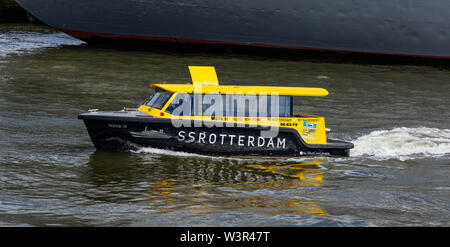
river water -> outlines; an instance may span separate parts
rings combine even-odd
[[[47,28],[31,26],[0,26],[0,226],[450,226],[450,66],[363,63],[322,59],[282,58],[226,52],[186,52],[179,50],[149,50],[98,48]],[[327,127],[331,129],[330,137],[353,142],[355,146],[349,157],[286,158],[268,157],[215,157],[147,148],[132,152],[101,152],[94,149],[83,123],[76,116],[90,109],[113,110],[136,106],[148,97],[151,91],[148,85],[155,82],[182,83],[191,82],[187,65],[215,65],[220,83],[225,84],[324,87],[331,93],[325,98],[297,98],[294,111],[325,116]]]

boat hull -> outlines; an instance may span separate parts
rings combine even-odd
[[[329,140],[327,145],[309,145],[305,143],[295,130],[288,128],[280,128],[277,136],[263,138],[260,131],[269,129],[265,127],[251,127],[247,126],[239,127],[207,127],[203,125],[194,127],[196,123],[192,122],[190,127],[174,127],[170,119],[159,118],[137,112],[124,112],[100,112],[80,114],[78,118],[83,120],[95,147],[100,150],[118,150],[123,151],[136,150],[142,147],[148,147],[178,151],[211,155],[222,155],[226,156],[237,155],[292,156],[299,156],[312,155],[316,156],[331,155],[338,155],[347,156],[353,144],[341,141]]]
[[[154,40],[199,43],[230,44],[287,48],[402,55],[442,58],[450,58],[450,2],[446,0],[424,1],[420,0],[340,1],[331,0],[309,1],[286,0],[282,1],[264,1],[256,0],[240,1],[182,0],[178,1],[166,0],[117,0],[112,2],[104,0],[16,0],[21,6],[45,23],[78,38],[88,41],[100,39],[121,40]]]

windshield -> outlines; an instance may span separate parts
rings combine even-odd
[[[172,93],[164,91],[157,91],[153,93],[153,94],[144,104],[144,105],[158,109],[162,109],[162,108],[168,100],[170,97]]]

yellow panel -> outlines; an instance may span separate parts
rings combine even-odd
[[[300,134],[305,142],[309,144],[325,144],[327,143],[326,136],[325,123],[325,119],[322,117],[311,117],[307,118],[298,118],[298,121],[302,121],[298,126],[297,124],[297,129]]]
[[[218,80],[216,72],[214,67],[212,66],[189,66],[189,68],[192,80],[194,85],[218,85]]]

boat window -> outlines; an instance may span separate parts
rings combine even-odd
[[[292,117],[293,115],[293,97],[291,96],[279,96],[279,116],[282,117]]]
[[[233,95],[233,97],[227,97],[227,102],[228,112],[225,112],[226,116],[227,115],[242,117],[256,117],[260,116],[266,111],[259,111],[262,109],[258,109],[259,103],[258,105],[259,96],[257,95]]]
[[[162,108],[168,100],[170,98],[171,94],[170,92],[162,91],[157,91],[153,93],[153,94],[144,104],[144,105],[158,109],[162,109]]]
[[[167,108],[166,107],[166,112],[173,115],[178,116],[185,116],[183,115],[189,116],[193,114],[191,114],[192,106],[191,102],[192,100],[192,95],[183,93],[178,93]]]
[[[203,94],[201,100],[204,102],[197,104],[202,107],[201,115],[205,116],[226,116],[249,117],[293,117],[293,96],[281,96],[275,97],[255,95],[233,95]],[[196,111],[195,105],[195,98],[193,94],[178,93],[166,110],[167,113],[177,116],[191,116],[200,115],[200,113]],[[278,114],[272,111],[272,103],[278,97]],[[273,107],[277,107],[275,103]]]
[[[260,108],[258,113],[260,117],[292,117],[293,115],[293,96],[282,96],[272,97],[270,95],[266,96],[259,96],[258,99],[258,103]],[[278,104],[273,101],[277,99],[278,99]],[[278,112],[273,111],[276,109]],[[261,108],[265,106],[267,108]]]
[[[177,116],[191,116],[200,115],[221,116],[225,112],[224,103],[224,99],[223,95],[215,94],[202,94],[202,97],[194,97],[194,94],[178,93],[167,108],[166,111],[168,113]],[[201,113],[197,111],[195,106],[196,102],[201,108]],[[201,100],[201,103],[197,103],[196,100]],[[215,107],[216,110],[210,109],[210,107]],[[219,107],[219,109],[216,108]]]

